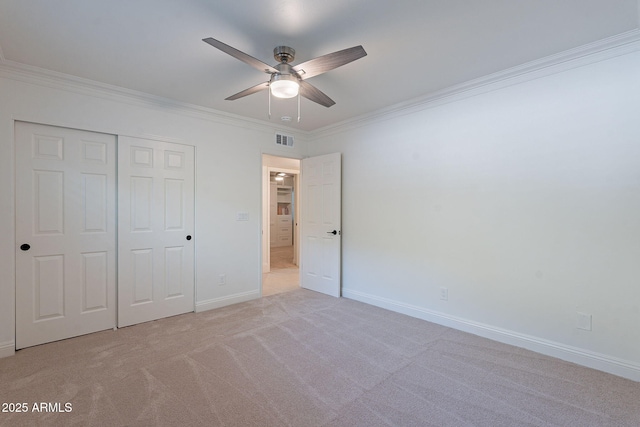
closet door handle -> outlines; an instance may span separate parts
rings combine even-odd
[[[191,240],[192,238],[192,236],[191,235],[187,235],[186,238],[186,240]]]
[[[337,235],[338,231],[337,233],[337,230],[334,230],[326,233],[330,234]]]
[[[30,249],[30,245],[25,243],[20,246],[20,249],[23,251],[28,251]]]

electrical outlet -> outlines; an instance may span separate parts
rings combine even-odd
[[[592,329],[592,315],[587,313],[577,312],[577,328],[582,330],[591,331]]]
[[[221,286],[226,284],[226,274],[220,274],[218,284]]]
[[[447,301],[448,299],[448,288],[444,287],[441,287],[440,290],[440,299],[444,301]]]

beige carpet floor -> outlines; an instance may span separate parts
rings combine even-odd
[[[60,425],[69,426],[383,426],[577,426],[640,426],[640,384],[604,373],[343,298],[337,299],[301,289],[198,314],[187,314],[112,331],[106,331],[22,350],[12,357],[0,359],[0,402],[27,403],[30,409],[35,402],[71,404],[71,413],[0,413],[0,426]]]

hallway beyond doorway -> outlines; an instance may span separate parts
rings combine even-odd
[[[294,290],[299,288],[299,268],[293,262],[293,245],[279,247],[271,247],[271,273],[263,273],[263,283],[262,296],[266,296]]]

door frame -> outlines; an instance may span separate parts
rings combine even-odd
[[[294,235],[294,263],[299,266],[300,256],[300,250],[299,227],[301,211],[300,206],[300,180],[301,168],[293,169],[266,165],[264,156],[274,157],[283,159],[294,160],[301,162],[300,158],[277,155],[263,152],[261,158],[262,177],[261,180],[262,196],[261,211],[261,271],[260,294],[262,294],[262,287],[263,285],[262,274],[270,272],[270,213],[269,209],[270,195],[270,172],[284,172],[294,175],[294,217],[296,220],[293,225]]]

